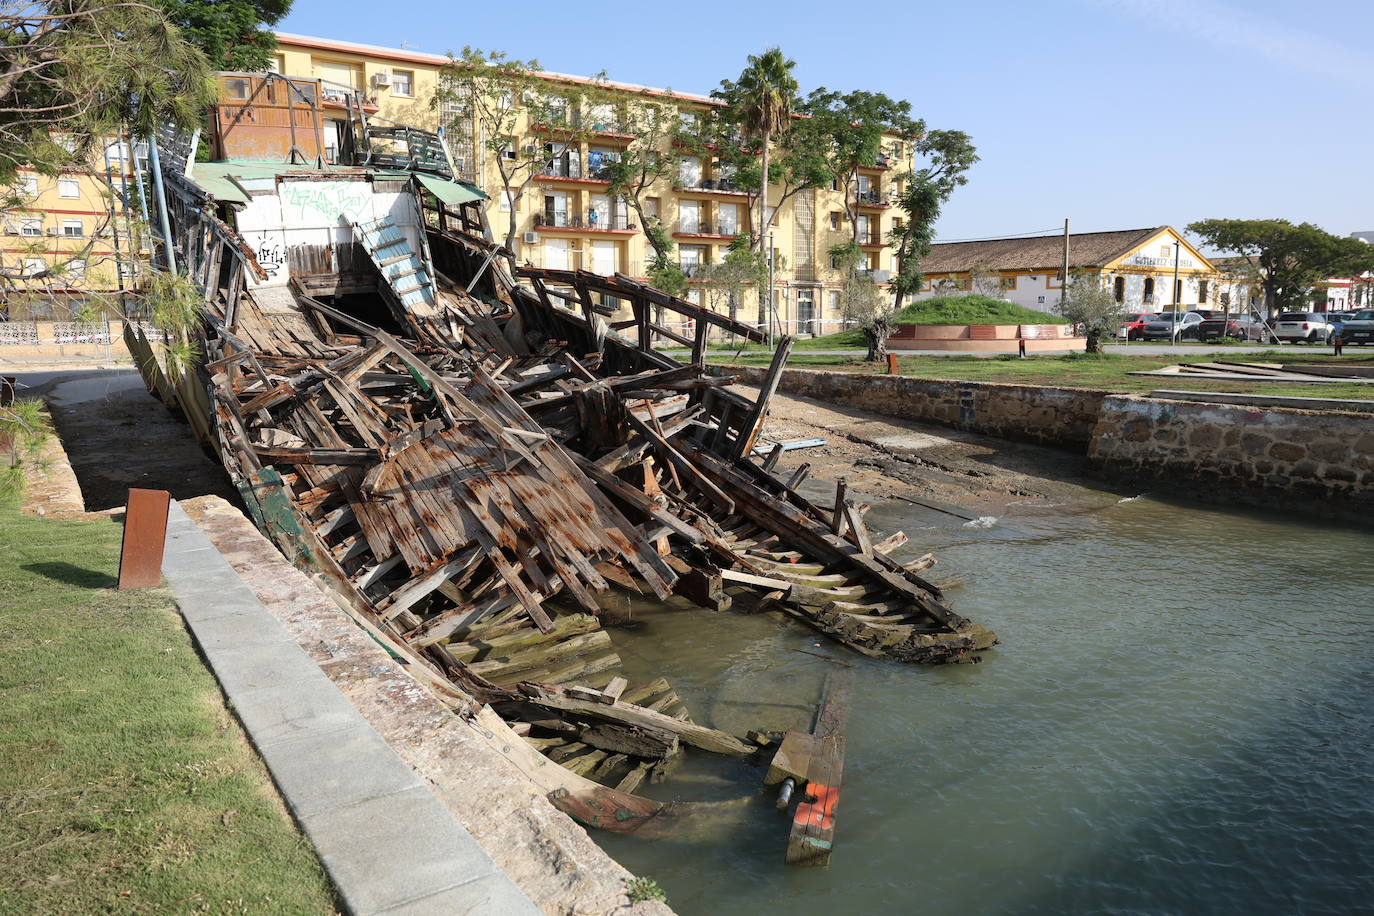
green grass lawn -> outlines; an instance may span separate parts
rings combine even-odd
[[[0,661],[0,913],[334,913],[332,889],[308,841],[299,833],[273,792],[265,769],[224,704],[216,682],[200,660],[166,590],[114,591],[121,531],[116,522],[39,519],[17,513],[13,499],[0,503],[0,618],[4,622]]]
[[[930,378],[1105,389],[1119,392],[1140,393],[1158,389],[1190,390],[1338,398],[1374,399],[1374,385],[1349,383],[1307,384],[1213,381],[1184,377],[1129,375],[1133,371],[1146,371],[1180,363],[1211,362],[1219,359],[1282,364],[1344,362],[1371,365],[1369,356],[1334,357],[1287,350],[1220,354],[1192,353],[1158,357],[1130,354],[1033,356],[1023,360],[1015,357],[929,356],[898,356],[900,374]],[[789,357],[788,367],[854,372],[886,373],[886,364],[865,362],[859,357],[798,353]],[[745,353],[736,360],[740,365],[767,366],[770,359],[766,353]]]

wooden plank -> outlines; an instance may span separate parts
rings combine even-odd
[[[755,751],[755,747],[729,734],[628,703],[620,702],[610,705],[569,695],[566,689],[522,682],[518,687],[533,703],[553,709],[575,713],[609,721],[675,733],[682,742],[704,750],[731,756],[747,756]]]
[[[834,842],[836,812],[839,802],[845,744],[844,726],[847,715],[849,678],[848,673],[832,674],[827,677],[825,690],[813,732],[814,745],[808,766],[805,793],[794,814],[785,860],[787,864],[824,867],[829,864]]]
[[[751,454],[756,439],[762,428],[768,412],[768,405],[780,382],[782,373],[794,342],[792,336],[782,336],[762,385],[760,393],[754,405],[742,426],[733,451],[733,457],[744,458]]]

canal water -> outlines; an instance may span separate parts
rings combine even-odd
[[[882,503],[868,517],[879,535],[901,528],[912,538],[900,559],[933,549],[941,559],[931,578],[967,577],[967,584],[950,593],[958,610],[995,630],[1003,641],[977,664],[922,667],[864,659],[774,615],[715,614],[686,606],[633,605],[636,628],[611,631],[631,674],[667,676],[699,720],[732,730],[807,726],[830,663],[798,650],[828,654],[852,663],[854,680],[834,856],[828,870],[784,867],[788,817],[776,811],[755,767],[694,752],[666,783],[642,790],[656,797],[712,803],[677,837],[653,840],[598,834],[598,840],[631,871],[656,879],[678,913],[834,914],[1372,912],[1374,902],[1374,535],[1302,517],[1103,496],[1093,504],[1018,517],[1015,505],[998,521],[972,525],[950,516]]]

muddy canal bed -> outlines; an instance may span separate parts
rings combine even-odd
[[[907,913],[1354,911],[1369,907],[1374,862],[1374,564],[1374,535],[1274,514],[1218,510],[1103,494],[1083,504],[1010,508],[991,525],[888,502],[873,508],[868,522],[880,535],[900,527],[912,537],[911,555],[933,549],[942,561],[931,577],[967,576],[955,607],[997,631],[1003,642],[978,664],[926,668],[870,660],[844,651],[776,616],[715,615],[692,607],[630,606],[638,627],[611,631],[627,665],[667,677],[700,719],[730,729],[806,725],[830,663],[797,649],[842,657],[855,674],[835,855],[828,871],[783,867],[788,823],[759,785],[759,770],[697,754],[648,795],[719,803],[697,833],[668,841],[598,835],[605,848],[634,872],[656,878],[679,913]]]

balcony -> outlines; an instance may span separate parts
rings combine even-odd
[[[867,247],[879,247],[885,244],[880,233],[874,232],[858,236],[858,242],[860,246]]]
[[[586,219],[577,214],[571,214],[561,211],[546,211],[534,213],[534,224],[537,229],[572,229],[590,231],[622,232],[637,231],[637,225],[629,222],[627,214],[615,214],[607,218],[598,217],[593,220],[593,214],[589,213]]]
[[[886,197],[880,191],[874,190],[860,191],[855,194],[857,205],[862,208],[887,208],[891,205]]]
[[[681,191],[724,193],[726,194],[743,195],[749,193],[746,189],[738,188],[733,180],[729,178],[705,179],[696,179],[686,180],[680,175],[676,184]]]
[[[706,276],[706,272],[708,267],[706,263],[695,261],[680,262],[679,268],[686,277],[690,279],[698,279]]]
[[[740,231],[737,224],[713,225],[709,220],[699,219],[695,223],[680,221],[677,229],[674,233],[675,236],[707,236],[726,239],[731,239],[738,235]]]
[[[877,284],[885,284],[891,281],[891,270],[868,268],[856,268],[855,272],[857,276],[864,277]]]

